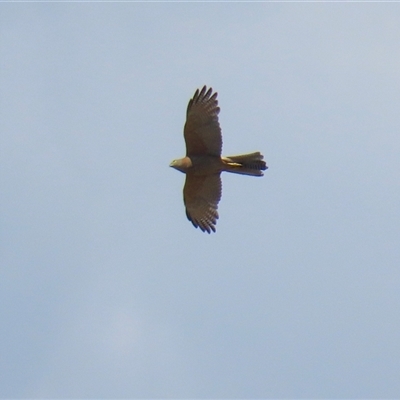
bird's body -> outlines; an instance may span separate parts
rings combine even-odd
[[[242,155],[226,157],[221,157],[222,137],[218,119],[219,110],[217,98],[217,93],[212,94],[212,88],[208,89],[204,86],[201,91],[197,90],[187,106],[187,118],[184,129],[184,134],[187,152],[185,157],[173,161],[170,166],[186,174],[186,180],[184,188],[184,201],[186,208],[186,215],[195,227],[200,227],[201,231],[215,232],[215,227],[218,216],[217,208],[221,197],[221,180],[220,175],[222,171],[254,176],[262,176],[267,167],[260,152],[256,152]]]
[[[196,175],[201,175],[225,171],[235,173],[256,176],[263,176],[262,170],[265,168],[265,163],[262,159],[262,155],[259,152],[241,155],[225,157],[209,155],[201,156],[196,155],[192,156],[187,156],[181,159],[175,160],[172,162],[170,166],[184,173],[188,173]]]

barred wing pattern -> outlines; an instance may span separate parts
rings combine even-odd
[[[220,173],[210,175],[200,176],[186,174],[186,179],[183,194],[184,192],[184,201],[186,209],[186,214],[188,218],[196,228],[199,227],[203,232],[207,231],[208,233],[216,231],[215,225],[219,216],[217,210],[221,195],[222,184],[221,183]]]
[[[217,93],[212,94],[212,88],[207,89],[205,85],[201,90],[197,89],[192,99],[189,101],[187,109],[187,117],[184,129],[184,136],[186,144],[186,152],[187,156],[194,155],[211,155],[220,156],[222,148],[222,136],[218,118],[220,110],[218,106]]]

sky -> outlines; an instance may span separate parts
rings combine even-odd
[[[400,23],[399,3],[229,3],[30,2],[0,4],[0,342],[0,398],[400,398]],[[197,88],[208,85],[218,92],[225,156],[261,150],[269,167],[262,178],[224,173],[217,232],[209,235],[194,228],[185,216],[182,194],[184,175],[169,167],[170,161],[185,154],[183,131],[187,103]]]

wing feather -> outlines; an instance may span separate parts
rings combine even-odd
[[[198,226],[203,232],[211,233],[211,231],[215,232],[216,230],[215,226],[219,217],[217,209],[221,196],[222,187],[220,173],[202,176],[198,176],[187,173],[184,189],[184,201],[186,209],[186,213],[187,217],[197,229]]]
[[[222,148],[222,136],[218,116],[220,109],[218,106],[217,92],[212,93],[212,88],[207,89],[204,85],[200,92],[198,88],[193,97],[188,104],[186,122],[184,128],[184,136],[186,144],[187,156],[196,155],[211,155],[220,156]]]

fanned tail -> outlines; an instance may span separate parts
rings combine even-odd
[[[264,160],[263,159],[263,155],[259,152],[255,152],[253,153],[226,157],[222,157],[222,161],[224,162],[225,166],[224,170],[228,172],[241,174],[255,176],[263,176],[263,171],[268,168]]]

